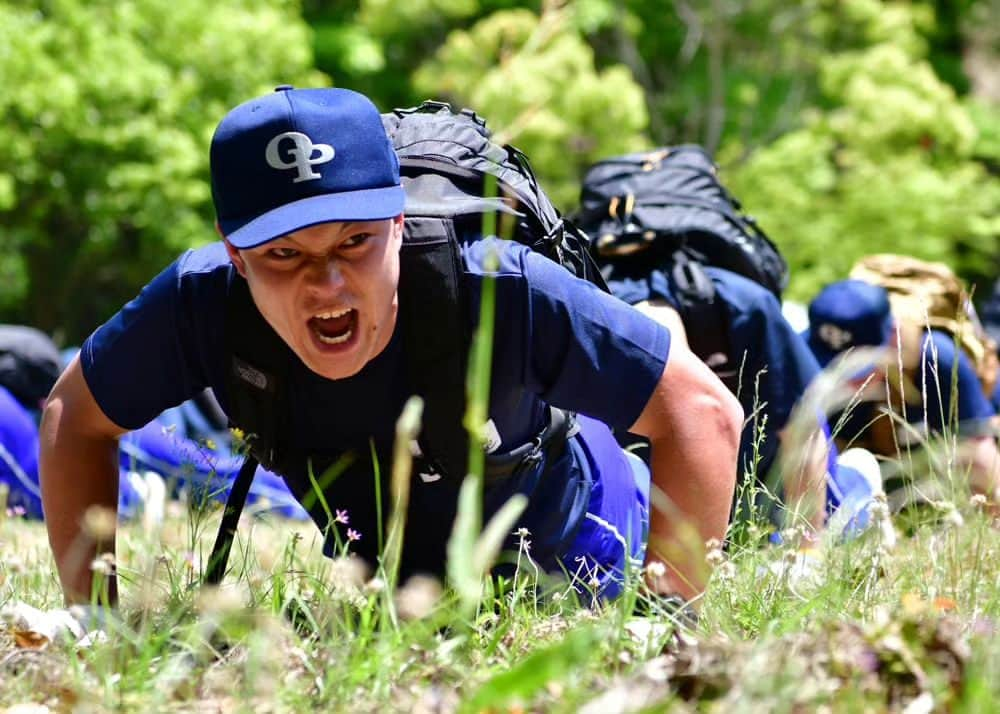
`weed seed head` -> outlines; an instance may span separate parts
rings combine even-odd
[[[395,599],[398,613],[403,620],[412,620],[421,619],[432,613],[440,599],[442,594],[442,588],[438,580],[432,577],[420,575],[416,575],[409,578],[401,589],[397,591]]]
[[[90,568],[94,573],[106,576],[114,575],[115,569],[115,557],[113,553],[105,552],[91,562]]]
[[[650,577],[658,579],[664,577],[666,574],[666,567],[661,561],[653,561],[647,565],[646,570]]]
[[[83,520],[83,527],[86,534],[93,539],[99,541],[107,540],[114,536],[117,523],[117,514],[114,510],[100,506],[91,506],[86,510]]]

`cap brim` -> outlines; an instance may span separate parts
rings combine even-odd
[[[256,247],[293,232],[322,223],[330,222],[383,220],[393,218],[404,212],[405,193],[401,185],[348,192],[325,194],[298,200],[272,210],[248,222],[219,220],[219,226],[229,243],[240,250]]]

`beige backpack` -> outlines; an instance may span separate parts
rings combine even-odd
[[[947,265],[896,254],[877,254],[860,259],[851,270],[850,277],[885,287],[888,291],[894,317],[904,337],[903,344],[913,341],[905,339],[906,334],[922,335],[925,327],[941,329],[952,335],[973,363],[984,391],[988,397],[992,395],[998,375],[997,345],[984,330],[963,283]]]

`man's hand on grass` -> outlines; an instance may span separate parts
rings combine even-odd
[[[0,610],[0,624],[6,630],[10,631],[19,647],[40,648],[50,643],[67,643],[85,647],[106,639],[108,626],[115,616],[109,609],[96,605],[73,605],[67,608],[41,610],[23,602],[15,601],[9,603]]]

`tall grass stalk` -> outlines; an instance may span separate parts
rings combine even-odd
[[[482,524],[485,425],[488,419],[493,349],[496,290],[494,273],[499,268],[499,257],[494,253],[487,253],[481,287],[479,322],[472,340],[467,385],[467,407],[464,424],[470,436],[468,470],[459,492],[457,514],[447,549],[447,571],[450,583],[456,589],[463,613],[470,615],[479,604],[483,590],[483,578],[500,548],[505,537],[526,505],[526,498],[512,498],[497,513],[484,532]],[[483,217],[483,236],[493,235],[497,225],[495,213],[486,212]],[[496,177],[486,175],[483,196],[490,198],[497,196]]]

